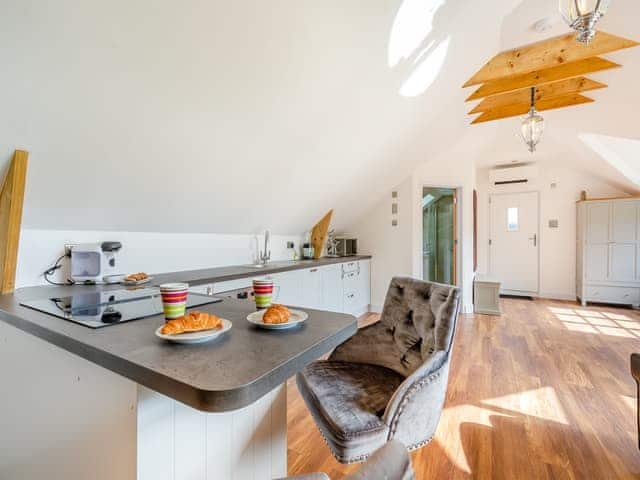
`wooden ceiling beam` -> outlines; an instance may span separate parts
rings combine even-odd
[[[465,83],[464,87],[485,83],[515,75],[520,75],[585,59],[623,49],[638,46],[637,42],[600,31],[589,45],[581,45],[576,41],[574,33],[567,34],[529,45],[500,53],[488,62],[470,79]]]
[[[470,123],[474,124],[482,123],[507,118],[524,115],[529,111],[529,104],[519,104],[517,105],[509,105],[497,108],[483,113]],[[537,111],[544,111],[595,102],[592,98],[587,97],[580,94],[571,94],[540,101],[536,106]]]
[[[578,77],[547,84],[536,88],[536,104],[552,98],[564,96],[575,93],[578,93],[607,87],[607,85],[584,77]],[[488,97],[478,104],[469,114],[473,114],[490,111],[495,109],[512,105],[530,105],[531,91],[530,87],[512,92]]]
[[[21,150],[16,150],[9,168],[0,188],[0,294],[11,293],[15,287],[15,281],[17,266],[17,259],[21,228],[22,216],[28,159],[28,152]]]
[[[478,100],[485,97],[513,91],[534,86],[538,86],[595,72],[622,67],[619,64],[600,57],[590,58],[524,74],[512,76],[486,83],[477,89],[466,101]]]

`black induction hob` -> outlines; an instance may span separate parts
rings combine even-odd
[[[127,289],[102,292],[95,292],[79,293],[69,296],[26,301],[19,303],[23,306],[95,329],[161,314],[163,311],[159,288],[142,288],[140,289]],[[220,298],[199,294],[189,293],[187,301],[187,308],[221,302]]]

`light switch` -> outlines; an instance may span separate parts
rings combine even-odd
[[[550,229],[551,228],[558,228],[559,224],[558,220],[556,219],[550,219],[548,223]]]

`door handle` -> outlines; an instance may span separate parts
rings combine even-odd
[[[537,245],[537,234],[534,234],[533,237],[529,237],[529,240],[533,240],[533,244],[535,248]]]

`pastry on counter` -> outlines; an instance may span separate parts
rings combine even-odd
[[[147,273],[143,272],[139,272],[137,273],[131,274],[125,277],[123,281],[130,282],[138,282],[144,280],[145,280],[150,277]]]
[[[286,323],[289,321],[291,314],[289,310],[286,306],[282,305],[273,305],[264,312],[263,319],[263,323],[270,324],[281,324]]]
[[[167,335],[173,335],[190,332],[195,332],[204,330],[221,329],[223,324],[220,318],[215,315],[204,312],[194,311],[181,317],[168,321],[161,330],[161,333]]]

